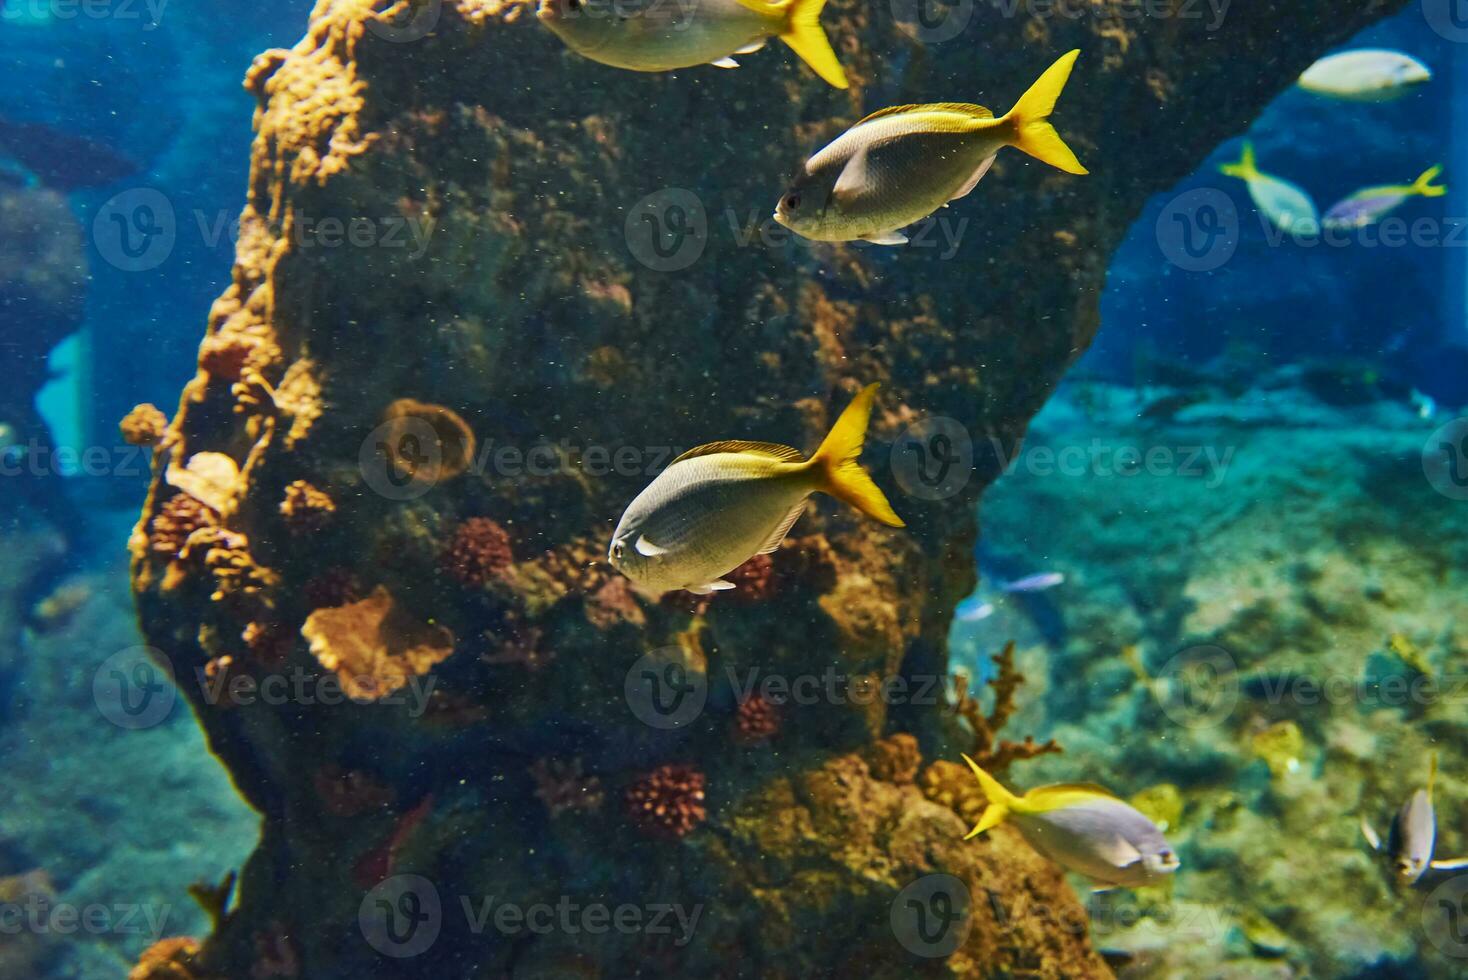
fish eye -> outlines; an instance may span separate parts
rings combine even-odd
[[[618,542],[613,545],[612,552],[613,559],[619,561],[624,557],[625,549],[622,543]]]
[[[799,208],[801,201],[801,196],[797,193],[791,193],[786,196],[783,202],[784,207],[788,211],[794,211]]]

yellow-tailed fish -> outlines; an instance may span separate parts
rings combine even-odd
[[[1375,224],[1411,196],[1438,197],[1448,192],[1445,185],[1431,183],[1442,172],[1441,164],[1424,171],[1412,184],[1387,185],[1364,188],[1355,192],[1329,208],[1322,219],[1322,226],[1328,229],[1356,229]]]
[[[1005,822],[1013,824],[1035,850],[1066,869],[1083,875],[1102,887],[1139,887],[1160,883],[1180,867],[1179,859],[1159,828],[1144,814],[1100,787],[1088,784],[1060,784],[1034,788],[1021,796],[1015,796],[965,754],[964,758],[974,772],[989,804],[967,840]]]
[[[1314,235],[1320,232],[1320,220],[1315,203],[1305,191],[1289,181],[1262,172],[1257,168],[1253,144],[1245,140],[1241,158],[1237,163],[1224,164],[1219,167],[1221,173],[1244,180],[1251,198],[1261,214],[1276,228],[1287,234]]]
[[[797,449],[777,444],[742,441],[714,442],[689,451],[670,464],[627,508],[613,534],[609,562],[646,592],[657,594],[681,588],[700,595],[734,587],[722,577],[755,555],[775,550],[804,509],[806,499],[816,491],[830,494],[890,527],[905,526],[878,487],[858,462],[878,384],[867,385],[844,411],[809,460]]]
[[[1427,785],[1413,793],[1394,816],[1387,838],[1384,842],[1365,817],[1361,817],[1361,831],[1371,848],[1387,860],[1396,881],[1405,888],[1415,885],[1429,869],[1444,871],[1468,867],[1468,859],[1434,860],[1436,824],[1433,793],[1437,769],[1437,759],[1435,753],[1431,759]]]
[[[1079,53],[1073,49],[1048,68],[1006,115],[997,118],[983,106],[958,103],[895,106],[870,114],[810,158],[776,205],[775,220],[808,239],[827,241],[867,241],[890,246],[907,242],[900,230],[972,191],[1002,148],[1009,145],[1072,175],[1088,173],[1048,120]]]
[[[1298,79],[1297,86],[1315,94],[1343,100],[1365,102],[1385,102],[1398,98],[1431,80],[1431,70],[1419,60],[1402,52],[1380,49],[1357,49],[1328,56],[1315,62]]]
[[[823,79],[837,88],[848,88],[846,76],[820,24],[818,18],[826,0],[618,0],[610,5],[603,0],[541,0],[536,16],[571,49],[593,61],[634,71],[659,72],[705,64],[726,68],[739,67],[731,56],[757,51],[772,37],[779,37]]]

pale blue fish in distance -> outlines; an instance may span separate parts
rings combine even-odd
[[[1065,583],[1065,574],[1058,572],[1047,572],[1030,575],[1007,583],[1000,587],[1000,591],[1007,593],[1023,593],[1044,591]]]

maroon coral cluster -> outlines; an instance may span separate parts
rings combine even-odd
[[[677,840],[687,835],[706,819],[705,796],[706,779],[703,772],[689,764],[666,764],[655,769],[633,782],[626,791],[625,800],[628,817],[635,827],[648,836]]]
[[[510,537],[500,524],[487,517],[471,517],[462,522],[456,529],[441,557],[442,568],[466,587],[481,587],[507,569],[513,562]]]
[[[776,591],[776,578],[774,574],[774,562],[769,554],[757,554],[725,576],[735,587],[730,596],[746,602],[760,602],[768,600],[774,596]]]
[[[767,740],[779,733],[783,719],[780,707],[761,695],[757,693],[744,698],[737,706],[732,726],[733,737],[736,742],[746,745],[756,744]]]

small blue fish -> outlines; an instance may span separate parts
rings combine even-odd
[[[1044,591],[1062,584],[1066,581],[1065,574],[1057,572],[1049,572],[1030,575],[1004,584],[1000,590],[1005,593],[1028,593]]]
[[[1402,806],[1392,821],[1387,837],[1384,841],[1363,815],[1360,824],[1361,832],[1370,847],[1387,861],[1399,886],[1408,887],[1415,885],[1429,869],[1441,871],[1456,870],[1468,867],[1468,859],[1434,860],[1436,825],[1433,791],[1437,772],[1437,759],[1435,754],[1431,760],[1427,786],[1423,789],[1418,789]]]
[[[979,596],[972,596],[959,603],[955,610],[955,615],[960,621],[969,622],[977,622],[988,618],[996,611],[994,606],[991,602],[983,601]]]

